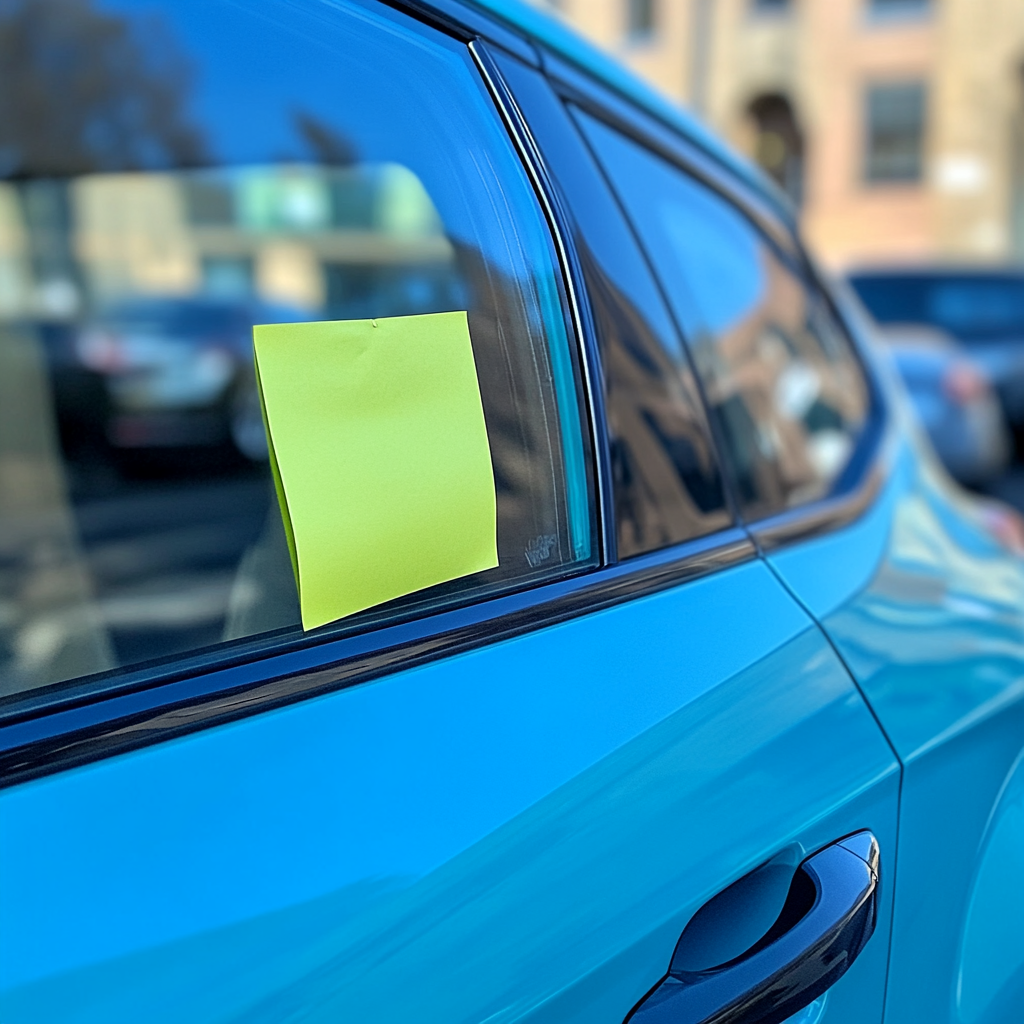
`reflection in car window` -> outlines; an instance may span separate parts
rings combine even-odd
[[[694,355],[695,364],[728,454],[740,502],[748,516],[762,516],[829,494],[845,470],[866,419],[868,404],[866,385],[848,340],[825,303],[808,283],[798,265],[731,204],[666,161],[582,112],[577,115],[651,256]]]
[[[591,556],[587,461],[559,279],[538,204],[464,47],[393,12],[333,3],[265,0],[256,12],[223,0],[178,0],[155,13],[151,3],[53,0],[49,5],[13,5],[0,12],[0,52],[19,54],[0,71],[0,261],[0,694],[169,657],[258,634],[299,635],[296,589],[269,469],[250,346],[253,324],[468,310],[497,490],[499,567],[401,600],[401,610],[428,608],[586,563]],[[365,612],[357,621],[378,622],[396,611],[393,606]],[[36,18],[39,8],[66,12],[67,18]],[[31,111],[11,99],[35,96]]]
[[[636,240],[589,149],[573,124],[567,109],[539,76],[512,58],[499,59],[501,69],[529,118],[546,163],[558,180],[568,185],[563,194],[575,221],[576,241],[600,355],[610,455],[618,557],[625,558],[704,536],[731,525],[714,444],[690,364],[670,314]]]
[[[583,265],[601,349],[604,373],[619,557],[626,558],[706,535],[731,524],[717,461],[692,372],[670,324],[657,314],[660,299],[652,284],[642,307],[621,289],[622,275],[613,280],[590,249],[583,249]],[[625,280],[636,290],[648,291],[642,268]],[[628,256],[635,243],[626,238],[620,254]]]

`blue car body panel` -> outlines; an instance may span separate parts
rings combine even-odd
[[[1003,1022],[1016,1019],[1024,1005],[1024,780],[1020,759],[1024,733],[1024,564],[998,544],[984,528],[970,500],[952,485],[917,439],[897,390],[887,396],[900,423],[884,460],[888,477],[867,513],[846,529],[772,553],[768,559],[797,597],[824,626],[904,764],[895,920],[886,1019],[892,1022]]]
[[[709,578],[433,665],[17,787],[0,795],[3,947],[0,1016],[8,1024],[35,1022],[326,1021],[605,1021],[616,1024],[664,971],[687,918],[720,888],[782,850],[794,866],[805,853],[859,828],[873,829],[883,850],[883,907],[876,939],[830,995],[829,1022],[881,1020],[895,842],[898,766],[861,699],[827,643],[762,562],[754,561]],[[770,925],[785,895],[777,890],[748,919],[737,952]]]

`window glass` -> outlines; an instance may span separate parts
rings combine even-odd
[[[564,199],[573,214],[576,239],[600,353],[609,444],[618,556],[626,558],[710,534],[731,525],[716,452],[691,365],[647,262],[597,163],[571,118],[570,113],[541,75],[511,58],[498,60],[527,117],[548,166],[564,188]]]
[[[885,323],[925,323],[947,331],[966,343],[1018,337],[1024,332],[1024,277],[1007,274],[922,275],[918,274],[866,274],[854,274],[850,281],[876,320]]]
[[[749,517],[769,514],[828,494],[839,482],[865,422],[868,405],[866,384],[849,342],[821,297],[809,286],[793,256],[783,252],[730,203],[671,164],[594,119],[581,114],[582,121],[649,253],[693,352],[696,368],[728,455],[741,505]]]
[[[497,492],[499,567],[401,599],[402,614],[550,575],[592,557],[588,462],[559,277],[539,205],[464,46],[391,11],[306,0],[264,0],[256,7],[217,0],[175,0],[164,7],[118,0],[41,0],[0,10],[0,224],[0,695],[273,632],[276,639],[301,636],[295,583],[273,486],[253,372],[251,330],[254,324],[468,310]],[[364,625],[395,613],[395,604],[356,617]]]
[[[930,13],[932,6],[932,0],[867,0],[868,10],[872,18],[879,19],[898,19],[910,17],[918,17]]]
[[[691,369],[671,327],[663,323],[658,311],[660,300],[653,288],[642,280],[646,268],[622,272],[631,255],[640,262],[628,241],[620,257],[603,266],[594,250],[584,249],[584,270],[602,352],[619,557],[626,558],[706,535],[731,524],[714,448]],[[642,306],[634,302],[632,294],[647,292],[649,301]],[[620,271],[614,278],[608,270]]]
[[[626,35],[628,40],[632,42],[646,42],[652,39],[656,30],[655,4],[656,0],[625,0],[626,24]]]
[[[912,182],[920,180],[922,175],[926,92],[924,84],[920,82],[869,85],[866,95],[866,119],[867,131],[865,161],[865,177],[870,182]]]
[[[928,320],[959,336],[971,335],[977,338],[1005,336],[1020,332],[1024,324],[1024,280],[954,280],[932,286],[928,299]]]

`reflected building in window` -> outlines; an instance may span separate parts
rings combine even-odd
[[[162,174],[91,175],[74,182],[72,193],[75,221],[74,241],[92,304],[101,306],[127,294],[205,294],[226,298],[252,298],[338,319],[374,315],[375,310],[405,305],[411,311],[434,305],[446,309],[452,298],[452,251],[431,201],[416,176],[400,165],[383,163],[338,168],[307,164],[260,166]]]

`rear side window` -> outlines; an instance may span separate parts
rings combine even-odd
[[[360,614],[354,624],[365,625],[555,575],[592,559],[589,457],[559,275],[540,207],[465,46],[388,9],[306,0],[240,5],[220,0],[177,0],[172,5],[96,0],[75,5],[73,19],[46,19],[33,4],[13,4],[0,13],[0,132],[0,342],[0,695],[229,645],[301,636],[297,594],[268,459],[253,368],[253,324],[381,317],[467,310],[496,489],[498,566]]]
[[[552,172],[563,187],[563,197],[573,216],[576,239],[602,363],[609,443],[618,557],[628,558],[707,535],[731,525],[715,449],[690,362],[638,243],[590,150],[573,123],[567,108],[542,75],[512,59],[498,60]]]
[[[848,339],[821,295],[807,279],[795,255],[782,249],[731,203],[672,164],[581,111],[578,116],[651,257],[694,356],[695,365],[726,450],[740,503],[747,517],[762,517],[827,495],[840,485],[867,418],[869,397],[865,380]]]
[[[731,525],[716,455],[693,373],[671,324],[659,309],[661,299],[651,285],[645,306],[634,302],[629,292],[648,291],[646,282],[637,280],[645,270],[613,279],[603,272],[593,252],[585,253],[584,266],[603,362],[619,558],[627,558],[710,534]],[[627,241],[619,257],[624,264],[641,258]]]

